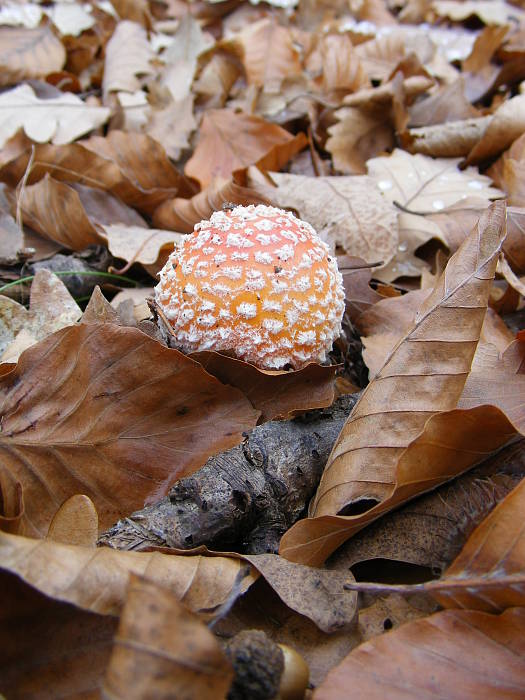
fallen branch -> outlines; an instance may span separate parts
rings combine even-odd
[[[227,549],[235,545],[235,550],[253,553],[276,552],[282,534],[305,513],[305,508],[316,489],[333,444],[357,399],[357,394],[341,396],[330,408],[313,411],[291,420],[268,422],[254,429],[241,445],[210,458],[198,472],[177,482],[172,488],[169,497],[122,520],[101,536],[98,543],[120,549],[142,549],[149,546],[167,546],[175,548],[189,548],[204,544],[215,549]]]

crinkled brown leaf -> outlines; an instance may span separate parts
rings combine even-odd
[[[132,575],[109,663],[103,684],[102,697],[125,700],[141,700],[145,698],[177,698],[181,700],[219,700],[226,697],[233,678],[233,668],[221,648],[217,639],[199,618],[180,603],[178,597],[170,590],[141,576]]]
[[[38,540],[0,532],[1,569],[16,575],[49,597],[59,601],[71,603],[85,610],[106,615],[118,615],[124,606],[129,574],[145,575],[151,580],[167,587],[191,610],[207,616],[228,599],[241,569],[248,566],[238,559],[221,556],[204,556],[200,554],[173,554],[156,552],[129,552],[102,547],[96,548],[64,544],[48,539]],[[244,592],[256,578],[255,573],[247,571],[239,590]]]
[[[301,68],[298,51],[294,45],[292,33],[289,28],[283,26],[270,18],[264,18],[257,22],[249,24],[235,36],[235,41],[240,46],[242,54],[242,60],[249,83],[263,88],[268,92],[278,92],[282,82],[285,78],[299,73]]]
[[[305,145],[304,136],[294,137],[287,131],[258,117],[247,114],[234,112],[228,109],[221,110],[209,110],[204,115],[200,131],[198,144],[192,156],[185,166],[185,173],[199,182],[205,188],[217,177],[229,178],[234,171],[258,163],[276,147],[283,149],[285,158],[279,163],[268,164],[267,169],[280,169],[291,156]],[[292,151],[286,151],[286,147],[296,144]]]
[[[236,387],[245,394],[255,408],[261,411],[261,420],[287,419],[296,414],[317,408],[329,407],[335,399],[335,377],[338,366],[323,366],[312,362],[299,371],[273,371],[261,370],[248,363],[213,352],[206,351],[191,354],[191,357],[197,361],[210,373],[226,384]]]
[[[525,608],[515,608],[497,616],[475,611],[443,611],[426,618],[412,622],[363,644],[350,653],[327,677],[313,695],[314,700],[340,700],[366,697],[370,700],[383,700],[386,694],[390,700],[418,700],[424,697],[445,697],[451,700],[477,697],[481,700],[492,700],[496,698],[518,698],[525,692],[525,672],[524,667],[525,647],[522,630],[525,623]]]
[[[174,245],[178,244],[183,238],[182,234],[170,231],[133,226],[126,226],[119,224],[105,225],[100,233],[107,241],[108,250],[116,257],[124,259],[129,264],[138,262],[144,265],[150,265],[157,264],[159,270],[163,265],[163,260],[173,251]]]
[[[189,95],[182,100],[172,101],[165,107],[152,111],[148,123],[145,128],[149,135],[162,144],[168,156],[174,160],[178,160],[182,151],[190,147],[189,139],[191,134],[198,127],[193,111],[193,96]]]
[[[231,203],[240,205],[261,204],[269,204],[268,198],[259,193],[255,188],[246,187],[245,178],[242,173],[235,173],[229,180],[219,179],[214,182],[190,199],[176,198],[165,202],[156,209],[153,218],[154,225],[167,229],[188,233],[192,232],[196,224],[205,219],[209,219],[213,212],[221,209],[224,204]]]
[[[66,52],[61,42],[56,37],[49,26],[44,24],[33,29],[22,27],[0,27],[0,86],[12,85],[25,80],[45,77],[49,73],[60,70],[64,65],[66,57]]]
[[[425,300],[419,310],[414,324],[390,354],[381,370],[364,391],[334,446],[307,520],[299,521],[281,540],[281,553],[288,558],[309,563],[321,561],[355,531],[378,515],[388,503],[399,498],[402,492],[400,470],[412,458],[411,496],[444,480],[443,469],[452,470],[454,475],[465,469],[458,456],[454,467],[432,463],[423,473],[420,453],[424,454],[425,446],[415,449],[413,443],[429,429],[429,418],[434,415],[434,429],[439,430],[439,417],[447,422],[459,398],[472,361],[486,311],[490,286],[504,234],[505,205],[498,203],[491,206],[459,250],[451,259],[433,291]],[[505,418],[501,430],[486,438],[497,444],[499,439],[507,440],[513,431]],[[470,454],[470,460],[480,459]]]
[[[499,154],[511,145],[513,141],[521,136],[525,130],[525,95],[518,95],[502,103],[493,116],[478,142],[469,153],[465,161],[468,165],[480,163]]]
[[[338,246],[350,255],[360,257],[371,262],[390,262],[397,248],[397,210],[381,193],[373,181],[368,176],[310,177],[285,173],[271,173],[271,177],[277,188],[258,187],[259,191],[280,207],[297,210],[299,216],[311,224],[323,240],[327,242],[333,251]]]
[[[520,207],[525,206],[525,134],[516,139],[510,148],[504,152],[498,161],[489,169],[488,173],[499,187],[504,190],[507,195],[508,203]]]
[[[428,126],[472,118],[479,116],[479,112],[466,99],[464,93],[464,79],[461,77],[452,84],[443,86],[426,99],[420,100],[410,108],[410,127],[416,127]]]
[[[451,121],[441,124],[409,129],[401,135],[401,140],[404,148],[411,153],[415,153],[442,158],[453,158],[467,155],[482,137],[492,119],[491,117],[478,117],[457,121]]]
[[[4,515],[17,516],[16,484],[20,482],[24,490],[25,511],[20,515],[20,532],[44,535],[56,510],[71,494],[84,493],[92,499],[98,510],[102,530],[124,516],[165,494],[176,479],[197,469],[213,454],[236,444],[244,431],[256,425],[258,414],[238,390],[223,385],[204,371],[202,367],[177,351],[168,349],[137,330],[110,324],[82,324],[53,334],[22,354],[16,369],[1,379],[0,394],[2,468],[0,476]]]

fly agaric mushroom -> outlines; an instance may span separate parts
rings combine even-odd
[[[323,361],[333,342],[340,334],[344,303],[343,283],[334,258],[330,256],[328,248],[310,225],[287,211],[264,205],[250,205],[214,213],[209,220],[201,221],[173,252],[160,273],[160,281],[155,290],[155,300],[170,326],[177,345],[186,353],[207,350],[222,351],[265,369],[280,369],[288,365],[298,369],[313,361]]]

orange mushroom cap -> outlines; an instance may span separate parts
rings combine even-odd
[[[173,329],[173,334],[180,348],[186,352],[213,350],[226,352],[261,368],[279,369],[289,365],[297,369],[313,361],[323,361],[333,342],[340,334],[344,305],[344,294],[342,277],[328,248],[310,225],[284,210],[263,205],[250,205],[214,213],[209,220],[200,222],[175,250],[160,273],[160,281],[155,290],[156,302]]]

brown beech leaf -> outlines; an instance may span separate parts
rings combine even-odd
[[[52,520],[47,534],[47,538],[63,544],[95,547],[98,539],[98,515],[95,507],[90,498],[84,495],[78,494],[66,500],[58,510]]]
[[[390,700],[418,700],[424,697],[445,697],[450,700],[457,700],[476,697],[480,700],[492,700],[496,698],[517,698],[525,693],[525,674],[524,667],[525,647],[523,635],[525,620],[525,608],[515,608],[497,616],[475,611],[443,611],[426,618],[411,622],[365,643],[353,650],[327,677],[313,694],[313,700],[339,700],[365,697],[370,700],[383,700],[387,695]]]
[[[321,37],[315,52],[309,58],[309,69],[320,74],[318,80],[324,92],[336,96],[340,94],[354,93],[361,89],[370,87],[370,82],[364,70],[348,35],[340,34],[330,34]]]
[[[478,169],[470,168],[460,171],[458,167],[459,159],[436,159],[421,155],[411,155],[397,148],[390,156],[371,159],[367,164],[369,174],[376,182],[379,188],[390,201],[399,203],[413,212],[438,212],[471,195],[489,200],[503,196],[500,191],[490,186],[490,179],[479,174]]]
[[[3,605],[0,617],[0,642],[3,652],[0,658],[0,693],[9,698],[30,698],[41,700],[46,696],[71,700],[100,700],[100,689],[111,651],[113,637],[119,620],[112,616],[93,613],[71,604],[54,600],[30,586],[16,575],[1,571],[0,578]]]
[[[237,113],[228,109],[210,110],[204,114],[198,143],[193,155],[185,166],[185,173],[199,182],[205,188],[217,177],[229,178],[234,171],[258,163],[276,147],[283,149],[292,145],[292,151],[285,151],[285,158],[279,163],[268,164],[267,169],[280,169],[292,155],[302,149],[305,145],[304,134],[294,138],[291,134],[276,124],[272,124],[258,117],[243,113]]]
[[[194,353],[190,356],[201,364],[205,370],[224,383],[235,387],[244,393],[256,409],[261,411],[261,420],[265,421],[289,418],[296,414],[316,408],[330,407],[335,398],[335,378],[337,366],[324,366],[314,363],[309,364],[301,370],[293,371],[274,371],[262,370],[248,363],[215,352],[205,351]]]
[[[444,430],[438,419],[448,423],[460,396],[475,352],[487,306],[490,287],[504,235],[505,206],[497,201],[484,213],[477,226],[450,261],[434,289],[421,305],[413,325],[389,355],[381,370],[364,391],[333,448],[307,519],[300,521],[287,532],[281,541],[281,553],[288,558],[308,563],[321,561],[354,532],[400,498],[403,491],[401,473],[411,461],[410,497],[445,480],[442,470],[447,470],[448,478],[466,469],[458,455],[454,465],[433,463],[429,456],[425,471],[421,462],[433,417],[433,431]],[[486,437],[493,449],[509,439],[514,431],[501,413],[500,428]],[[480,457],[469,453],[470,465]],[[452,430],[446,437],[452,441]],[[421,447],[415,447],[419,438]]]
[[[388,79],[399,62],[405,57],[407,50],[406,38],[399,33],[384,35],[363,43],[356,47],[355,51],[360,60],[366,75],[370,80],[385,81]]]
[[[121,174],[120,182],[111,187],[111,192],[129,205],[147,214],[152,214],[155,208],[165,200],[176,195],[189,196],[195,191],[171,163],[163,146],[148,135],[111,130],[106,138],[95,136],[81,143],[84,147],[94,152],[106,160],[106,168],[109,167],[108,161],[117,165]]]
[[[210,700],[226,699],[233,678],[233,669],[215,636],[196,615],[182,605],[172,591],[141,576],[132,575],[109,663],[103,685],[102,696],[117,700],[141,700],[146,697]]]
[[[339,121],[328,129],[329,137],[326,143],[326,150],[333,156],[334,166],[343,173],[354,174],[361,174],[366,173],[366,161],[384,151],[389,150],[394,146],[394,133],[392,123],[391,109],[385,110],[384,106],[372,106],[367,108],[343,107],[334,114]]]
[[[512,145],[493,165],[488,171],[489,176],[493,178],[498,187],[504,190],[507,195],[508,203],[520,207],[525,207],[525,134],[522,134]]]
[[[173,247],[183,239],[182,234],[170,231],[133,226],[126,226],[118,224],[103,226],[99,234],[106,239],[108,248],[115,257],[124,259],[129,264],[138,262],[144,265],[152,265],[156,263],[159,270],[163,265],[166,257],[173,251]]]
[[[287,209],[295,209],[300,217],[309,222],[333,251],[339,247],[349,254],[373,262],[390,262],[397,248],[397,210],[380,192],[373,180],[366,176],[310,177],[285,173],[270,173],[269,175],[277,188],[272,188],[259,186],[258,190],[278,206]]]
[[[0,27],[0,85],[5,86],[14,84],[28,79],[43,78],[49,73],[61,70],[66,60],[66,52],[60,40],[56,38],[49,25],[43,25],[35,28],[15,27]]]
[[[427,126],[477,117],[479,113],[464,96],[464,77],[459,77],[454,83],[441,87],[428,98],[420,100],[410,108],[410,127],[416,127]]]
[[[150,75],[153,71],[150,61],[155,57],[148,41],[146,30],[140,24],[127,20],[123,20],[118,23],[112,36],[105,49],[105,54],[104,74],[102,87],[105,102],[107,100],[109,93],[120,91],[134,92],[141,87],[139,76]]]
[[[188,553],[178,554],[156,552],[131,552],[101,547],[95,548],[59,543],[50,539],[38,540],[0,532],[1,569],[14,574],[49,597],[59,601],[71,603],[85,610],[106,615],[119,615],[124,605],[129,574],[145,575],[151,580],[167,587],[191,610],[209,618],[215,609],[227,600],[238,581],[240,569],[247,574],[241,581],[240,592],[246,591],[256,578],[255,572],[239,559],[219,555],[209,556]]]
[[[6,297],[0,296],[0,318],[3,322],[3,337],[0,341],[0,362],[16,362],[21,352],[40,340],[62,328],[73,325],[79,320],[83,313],[59,277],[47,270],[43,269],[37,271],[31,285],[29,310]],[[23,334],[22,345],[20,341],[20,334]]]
[[[366,262],[360,258],[349,256],[342,256],[338,258],[338,265],[343,275],[343,281],[345,292],[345,297],[346,313],[351,321],[359,328],[357,321],[369,308],[385,298],[381,295],[370,286],[370,282],[373,276],[372,269],[366,267]]]
[[[68,143],[105,123],[109,117],[111,111],[104,107],[92,106],[85,103],[73,93],[64,93],[59,97],[40,99],[29,85],[24,84],[0,94],[0,106],[2,117],[0,124],[0,148],[22,128],[28,137],[38,143],[52,142],[56,144]]]
[[[167,229],[188,233],[192,232],[196,224],[205,219],[209,219],[213,212],[221,209],[224,204],[231,203],[240,205],[261,204],[270,204],[268,198],[259,193],[256,189],[247,187],[245,177],[240,170],[227,180],[221,178],[215,181],[190,199],[176,198],[165,202],[156,209],[153,218],[154,225]]]
[[[246,72],[248,83],[259,87],[263,87],[266,92],[279,92],[282,81],[286,78],[300,73],[301,67],[298,52],[294,44],[293,37],[290,29],[269,18],[265,18],[260,21],[248,24],[243,30],[236,35],[234,40],[240,47],[242,54],[242,62]]]
[[[16,483],[23,484],[25,509],[19,526],[22,533],[45,535],[56,510],[68,497],[83,492],[92,499],[99,513],[101,529],[105,529],[121,517],[164,495],[175,480],[199,468],[209,456],[238,443],[242,433],[255,425],[259,414],[238,390],[222,385],[199,365],[175,350],[169,349],[135,329],[107,324],[81,324],[53,334],[23,353],[15,370],[0,379],[0,413],[2,417],[0,451],[3,455],[0,482],[5,516],[17,515]]]
[[[179,160],[182,150],[190,148],[189,137],[197,127],[197,122],[194,116],[193,103],[193,96],[189,95],[182,100],[177,101],[173,100],[165,107],[158,109],[152,110],[148,123],[145,128],[149,135],[157,141],[162,144],[168,156],[175,160]]]
[[[477,164],[499,154],[511,145],[513,141],[520,137],[525,132],[525,95],[518,95],[501,104],[492,117],[481,137],[469,153],[465,161],[466,165]]]
[[[24,223],[32,228],[44,237],[73,250],[81,250],[90,245],[97,245],[106,242],[96,226],[117,222],[126,225],[146,227],[146,223],[136,212],[106,192],[93,189],[78,184],[71,186],[53,179],[46,174],[43,179],[33,185],[24,188],[20,195],[19,203]]]
[[[513,270],[520,274],[525,273],[525,208],[509,207],[507,217],[507,238],[505,243],[504,250],[507,259]]]
[[[242,68],[239,60],[233,53],[228,50],[216,50],[211,57],[193,86],[193,90],[199,97],[199,102],[204,101],[207,108],[222,108],[225,104],[231,89],[237,79],[242,73]]]
[[[523,606],[525,601],[525,536],[522,515],[525,504],[525,479],[508,494],[473,532],[460,553],[437,583],[442,584],[432,594],[440,604],[447,608],[458,608],[478,610],[498,613],[510,607]]]
[[[471,118],[418,128],[411,128],[401,134],[401,141],[405,149],[411,153],[415,153],[442,158],[450,158],[466,156],[481,138],[491,121],[493,117],[483,117]]]

